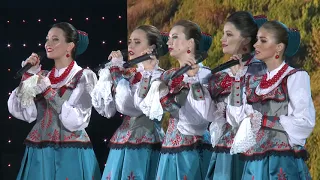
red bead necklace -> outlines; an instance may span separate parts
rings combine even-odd
[[[55,68],[52,68],[52,69],[49,75],[49,78],[51,82],[51,84],[56,84],[64,80],[70,73],[75,63],[73,60],[68,66],[61,76],[57,77],[54,77],[55,73]]]
[[[262,89],[266,89],[268,88],[277,82],[284,73],[285,73],[289,66],[288,64],[285,64],[277,73],[274,77],[268,80],[266,80],[267,78],[267,74],[265,74],[262,78],[261,82],[260,83],[260,88]]]

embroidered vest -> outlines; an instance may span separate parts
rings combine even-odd
[[[85,148],[92,147],[89,137],[85,130],[81,130],[72,132],[66,129],[59,118],[59,115],[43,97],[42,95],[38,95],[35,99],[37,111],[37,119],[36,123],[31,131],[26,138],[25,143],[27,146],[42,147],[48,147],[48,146],[57,148],[66,147],[83,147]],[[58,89],[55,89],[62,99],[66,101],[69,99],[73,91],[76,87],[80,78],[81,78],[84,69],[82,69],[72,78],[70,82]],[[45,76],[49,72],[43,71],[40,73]]]
[[[179,132],[177,128],[177,124],[179,120],[179,109],[185,104],[189,90],[190,85],[182,81],[181,77],[177,77],[176,80],[170,80],[173,75],[177,69],[171,69],[162,74],[161,79],[163,81],[168,85],[171,93],[167,99],[162,101],[162,105],[165,110],[170,112],[170,116],[168,128],[163,141],[162,146],[161,153],[175,153],[187,150],[202,149],[206,149],[211,150],[210,136],[207,130],[204,136],[199,136],[185,135]],[[198,91],[202,88],[198,83],[192,85],[194,90],[193,94],[194,98],[198,99],[202,99],[203,95],[202,91]]]
[[[161,129],[161,122],[155,120],[151,120],[144,115],[140,115],[142,116],[136,117],[125,116],[121,125],[116,131],[110,140],[109,147],[115,149],[129,148],[133,149],[144,148],[150,148],[156,150],[160,150],[162,141],[164,136]],[[128,79],[131,85],[133,85],[138,82],[140,87],[139,90],[138,95],[141,99],[145,97],[151,85],[151,81],[152,75],[147,78],[141,78],[137,79],[137,73],[141,75],[140,72],[137,72],[132,75],[132,71],[130,74],[123,74],[123,78]]]
[[[288,111],[289,95],[288,97],[287,81],[288,77],[293,74],[301,70],[293,69],[283,78],[281,83],[275,88],[270,92],[264,95],[258,96],[255,92],[256,87],[258,86],[263,76],[248,76],[248,79],[246,83],[246,87],[247,99],[248,103],[252,105],[254,109],[260,112],[263,116],[261,127],[257,135],[257,144],[253,147],[243,154],[245,158],[252,159],[260,159],[266,156],[271,155],[293,155],[291,156],[306,158],[307,154],[306,150],[302,146],[297,146],[291,147],[288,140],[288,137],[285,131],[279,121],[279,115],[287,115]]]

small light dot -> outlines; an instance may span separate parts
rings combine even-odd
[[[89,19],[87,16],[86,20],[88,21]]]
[[[121,117],[124,115],[120,114],[120,118]]]
[[[7,47],[10,48],[11,46],[11,44],[7,44]]]
[[[8,118],[11,119],[13,117],[9,116]]]
[[[25,23],[27,21],[23,20],[22,22]]]
[[[12,69],[8,69],[8,72],[12,71],[10,70]]]
[[[41,46],[43,44],[39,43],[38,46]]]
[[[120,45],[122,42],[120,39],[119,41]]]
[[[26,47],[26,44],[23,44],[23,47]]]
[[[11,143],[11,140],[8,140],[8,143]]]
[[[7,22],[8,23],[10,23],[9,19]]]
[[[69,20],[72,21],[74,19],[70,18]]]
[[[41,22],[41,19],[38,19],[38,22]]]
[[[104,142],[107,142],[107,139],[104,139]]]
[[[8,95],[11,95],[11,92],[9,92]]]
[[[105,44],[107,42],[103,41],[102,40],[102,44]]]
[[[123,17],[119,16],[117,17],[120,19]]]
[[[54,17],[54,21],[57,21],[56,17],[55,19]]]
[[[11,164],[8,164],[8,167],[11,167]]]
[[[102,17],[102,20],[106,19],[104,18],[106,17]]]

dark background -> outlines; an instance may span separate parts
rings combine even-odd
[[[9,93],[18,86],[19,80],[12,79],[15,74],[21,67],[21,61],[25,60],[33,52],[44,51],[44,45],[47,32],[54,23],[66,21],[74,25],[77,29],[82,30],[88,33],[90,41],[87,51],[76,60],[80,66],[94,68],[107,59],[107,57],[112,50],[127,49],[127,6],[126,1],[122,0],[110,1],[107,0],[101,1],[94,0],[90,1],[42,1],[32,1],[12,0],[1,2],[0,10],[0,57],[1,87],[0,95],[1,99],[0,110],[1,114],[0,125],[1,129],[0,140],[0,180],[7,180],[15,179],[19,170],[25,147],[23,142],[33,125],[10,116],[7,107],[7,101],[9,97]],[[109,149],[107,148],[108,141],[121,122],[121,118],[119,114],[111,119],[106,119],[93,110],[90,123],[87,129],[86,129],[90,137],[102,172],[106,161]],[[44,68],[50,70],[53,66],[53,61],[45,58],[41,61]],[[37,21],[41,18],[41,22]]]

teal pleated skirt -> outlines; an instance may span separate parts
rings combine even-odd
[[[95,155],[93,149],[75,148],[54,148],[50,147],[40,148],[26,147],[25,153],[22,161],[20,170],[17,177],[17,180],[100,180],[101,176],[99,166]]]
[[[183,151],[175,153],[167,153],[161,154],[159,165],[157,172],[157,176],[156,180],[203,180],[207,172],[212,152],[212,151],[204,149],[200,150],[194,149],[196,150],[191,150]]]
[[[284,180],[312,180],[308,169],[303,159],[299,158],[295,158],[294,156],[278,156],[272,155],[264,158],[260,160],[248,161],[245,162],[242,179],[244,180],[248,179],[253,180],[271,180],[275,179]]]
[[[237,155],[230,155],[229,153],[223,152],[213,152],[206,177],[206,180],[241,180],[244,166],[244,161],[240,160],[240,155],[236,154]]]
[[[122,149],[111,149],[108,157],[102,177],[103,180],[155,180],[156,171],[158,166],[159,158],[159,151],[148,148],[138,148],[136,149],[124,148]]]

